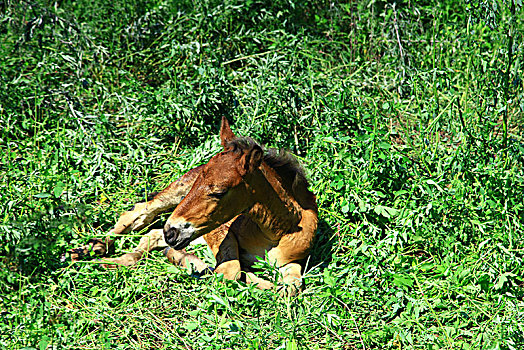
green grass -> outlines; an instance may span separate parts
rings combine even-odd
[[[10,349],[149,349],[153,348],[226,349],[520,349],[524,347],[524,168],[523,9],[501,2],[409,2],[237,1],[103,0],[51,1],[0,2],[0,347]],[[198,279],[167,263],[161,253],[153,252],[134,269],[104,270],[94,262],[72,264],[60,258],[65,252],[109,231],[120,213],[219,151],[218,126],[222,115],[228,116],[236,133],[251,136],[269,146],[289,149],[300,158],[309,176],[320,207],[320,227],[305,277],[305,291],[292,299],[212,276]],[[116,245],[116,254],[132,249],[139,239],[139,233],[124,238]],[[196,247],[197,255],[206,256],[205,247]]]

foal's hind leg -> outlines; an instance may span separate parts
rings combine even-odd
[[[114,244],[115,238],[111,238],[111,236],[124,234],[133,230],[139,230],[151,223],[155,217],[159,214],[175,207],[179,204],[184,197],[188,193],[200,172],[201,166],[189,171],[176,181],[172,183],[165,189],[159,193],[150,201],[143,203],[137,203],[131,211],[126,211],[121,215],[114,228],[109,231],[109,236],[102,239],[93,239],[89,241],[87,245],[70,251],[72,260],[76,261],[92,252],[97,255],[105,255],[108,249]]]

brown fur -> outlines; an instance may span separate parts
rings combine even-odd
[[[111,234],[121,234],[142,228],[151,222],[158,213],[175,208],[165,226],[163,238],[157,229],[144,236],[136,250],[117,259],[107,259],[106,266],[133,265],[147,251],[170,246],[176,249],[167,249],[167,257],[174,263],[185,266],[189,263],[201,271],[208,267],[201,260],[183,250],[193,239],[203,236],[217,260],[215,273],[223,273],[227,279],[244,279],[262,289],[272,288],[274,284],[251,273],[253,263],[267,256],[269,263],[277,266],[281,273],[281,282],[287,287],[282,290],[293,295],[301,286],[301,261],[307,257],[311,248],[318,221],[316,198],[307,188],[308,184],[304,173],[297,160],[289,154],[272,150],[264,152],[262,147],[250,138],[237,138],[231,130],[228,121],[223,117],[220,134],[224,151],[213,157],[206,165],[193,169],[148,202],[136,204],[134,210],[123,213]],[[105,254],[108,248],[115,240],[107,239],[81,249],[80,254],[90,249],[100,254]]]

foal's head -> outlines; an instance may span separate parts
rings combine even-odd
[[[168,220],[164,228],[164,236],[167,243],[175,249],[181,249],[185,247],[193,240],[209,232],[238,215],[253,205],[253,190],[246,180],[261,165],[263,158],[263,150],[256,142],[249,138],[236,138],[229,126],[227,120],[223,117],[220,135],[224,151],[214,156],[203,168],[189,193],[176,208]]]

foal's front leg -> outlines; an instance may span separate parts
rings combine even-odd
[[[165,252],[166,256],[171,263],[187,268],[193,265],[199,273],[209,268],[208,265],[193,254],[185,252],[185,249],[179,250],[170,249],[164,239],[163,229],[156,229],[152,230],[141,238],[140,242],[133,252],[127,253],[117,258],[105,258],[101,260],[103,262],[102,266],[106,268],[117,268],[121,266],[131,266],[136,264],[145,254],[154,250],[158,250],[168,248]]]
[[[237,219],[236,217],[204,236],[204,238],[216,259],[215,273],[224,275],[224,278],[231,280],[238,280],[241,276],[241,268],[239,256],[238,242],[233,232],[232,223]]]
[[[216,259],[217,264],[214,272],[218,274],[223,274],[225,279],[234,280],[238,280],[242,278],[242,274],[245,274],[246,283],[253,284],[260,289],[271,289],[275,285],[269,281],[259,277],[251,272],[245,272],[241,270],[238,239],[239,230],[245,229],[242,225],[246,218],[237,216],[210,233],[204,236]],[[259,230],[257,226],[252,226],[252,230]]]
[[[115,238],[112,237],[126,233],[133,230],[140,230],[152,222],[155,217],[159,214],[177,206],[187,194],[201,171],[201,166],[189,171],[158,194],[150,201],[143,203],[137,203],[132,210],[124,212],[120,217],[113,229],[110,230],[108,236],[102,239],[92,239],[84,246],[70,251],[72,260],[77,261],[88,255],[92,252],[97,255],[101,256],[105,255],[110,247],[114,244]]]
[[[265,290],[270,289],[277,288],[279,294],[283,296],[294,296],[301,290],[302,282],[301,265],[297,263],[290,263],[279,268],[280,276],[278,279],[277,285],[270,281],[257,276],[251,272],[246,272],[246,284],[254,284],[257,288]]]
[[[101,260],[103,262],[102,266],[106,268],[116,268],[120,266],[131,266],[135,264],[142,258],[144,254],[153,251],[151,250],[161,249],[167,247],[167,245],[164,240],[163,233],[163,229],[155,229],[141,237],[140,241],[138,245],[133,252],[127,253],[117,258],[105,258]]]

